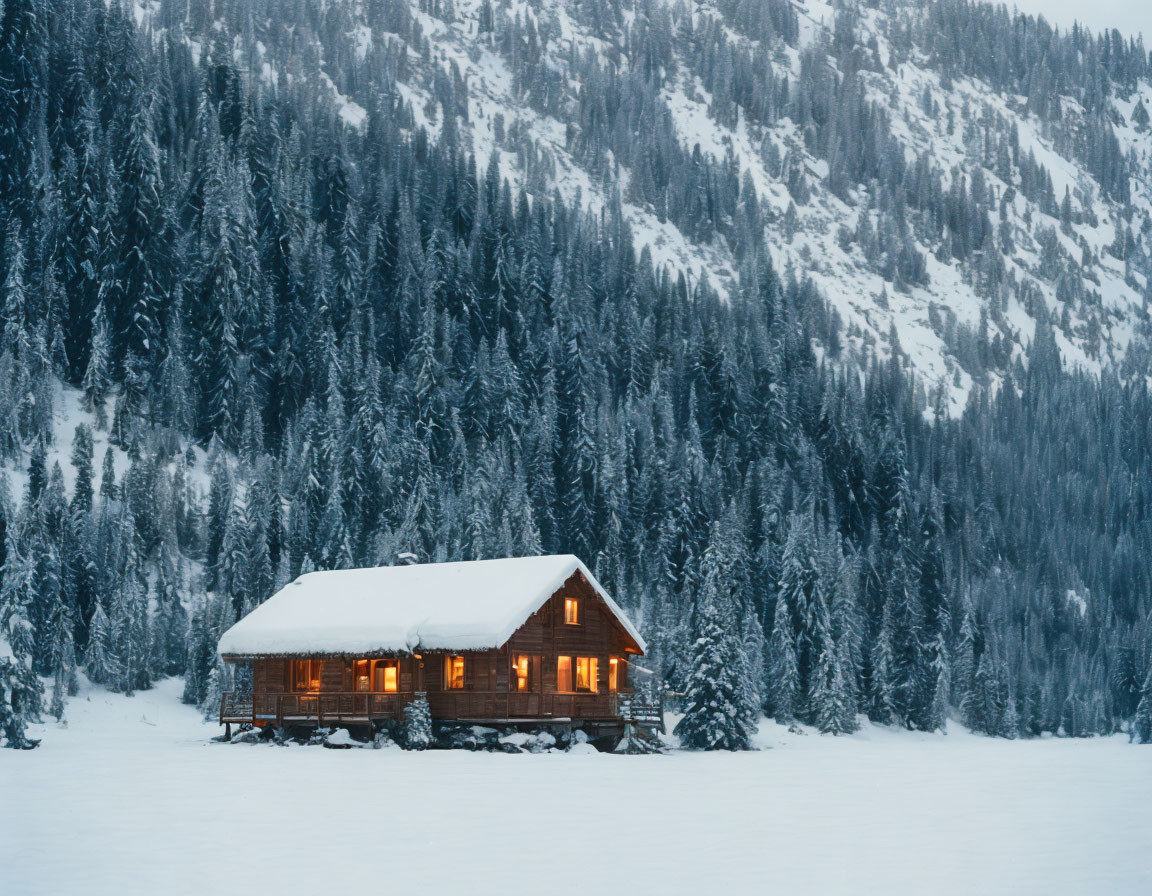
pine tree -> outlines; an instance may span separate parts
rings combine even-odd
[[[125,60],[124,77],[118,88],[131,100],[121,107],[123,117],[117,124],[123,139],[118,162],[120,191],[117,200],[114,231],[118,239],[107,311],[112,329],[113,358],[123,363],[124,378],[122,399],[134,413],[140,410],[144,399],[142,390],[152,372],[158,348],[157,324],[164,295],[165,238],[163,193],[164,189],[159,152],[155,138],[153,117],[155,108],[153,90],[144,83],[144,72],[133,47]]]
[[[943,729],[946,722],[949,673],[949,655],[947,639],[951,624],[945,589],[945,571],[937,512],[931,509],[925,512],[921,525],[921,541],[918,553],[920,562],[919,594],[921,599],[923,654],[917,697],[912,715],[913,726],[921,730],[932,731]]]
[[[732,607],[728,600],[722,580],[730,570],[724,562],[724,549],[717,541],[718,527],[714,527],[714,536],[704,559],[704,578],[698,614],[698,633],[693,649],[692,662],[687,682],[687,707],[674,732],[686,748],[709,750],[746,750],[752,748],[752,738],[756,729],[756,706],[750,699],[747,667],[741,642],[732,629]]]
[[[892,654],[893,618],[889,605],[885,604],[879,633],[873,645],[870,657],[870,679],[868,715],[872,721],[882,724],[891,724],[897,719]]]
[[[137,690],[148,689],[152,683],[152,622],[149,606],[148,584],[138,535],[131,517],[127,512],[121,516],[120,548],[124,556],[124,566],[120,576],[112,620],[112,630],[117,643],[119,673],[118,688],[130,695]]]
[[[41,0],[6,0],[0,22],[0,84],[4,85],[0,93],[0,207],[25,227],[31,223],[35,204],[37,140],[40,131],[36,119],[41,113],[40,100],[42,89],[39,81],[46,52],[48,5]]]
[[[1005,712],[1004,687],[999,673],[1001,669],[987,647],[981,655],[975,676],[973,702],[970,717],[970,723],[973,729],[983,733],[995,736],[1004,733]]]
[[[104,305],[101,301],[97,306],[94,315],[89,360],[83,378],[83,388],[89,410],[94,411],[96,427],[102,428],[107,425],[105,405],[112,386],[111,365],[112,342]]]
[[[172,560],[169,556],[159,564],[156,583],[156,606],[155,620],[152,632],[153,642],[151,654],[150,671],[153,678],[181,674],[185,667],[185,648],[188,626],[187,614],[181,598],[182,583]]]
[[[954,701],[958,704],[961,720],[970,728],[975,729],[975,685],[976,661],[975,649],[976,633],[970,597],[966,590],[963,595],[959,639],[955,647],[952,680]],[[958,693],[959,699],[955,699]]]
[[[0,591],[0,647],[7,647],[0,659],[0,729],[6,740],[5,746],[16,749],[31,749],[39,743],[26,737],[27,724],[40,720],[42,686],[33,668],[35,631],[29,616],[30,604],[34,593],[33,566],[10,527],[6,552],[7,559]]]
[[[76,475],[71,507],[74,512],[85,516],[92,511],[94,494],[93,489],[93,463],[94,451],[91,430],[85,423],[79,423],[74,431],[71,460]]]
[[[794,619],[796,673],[798,680],[798,702],[794,708],[798,716],[807,722],[813,721],[812,698],[818,677],[817,661],[832,636],[824,593],[825,584],[817,560],[816,538],[810,509],[791,514],[780,564],[780,579],[777,591],[777,615],[783,608],[790,611]],[[782,655],[773,646],[769,653],[778,658]],[[785,647],[783,674],[788,675]],[[778,618],[774,622],[774,629],[783,622]]]
[[[85,658],[86,673],[93,682],[111,685],[117,681],[120,674],[119,665],[112,639],[111,624],[105,611],[103,602],[98,600],[90,623],[88,648]]]
[[[1152,744],[1152,668],[1150,668],[1140,692],[1140,699],[1133,723],[1132,730],[1133,737],[1136,742],[1142,744]]]
[[[817,661],[816,674],[811,701],[813,708],[813,722],[822,732],[834,734],[851,733],[859,728],[855,717],[855,709],[845,672],[843,657],[836,644],[830,638],[823,647]]]
[[[184,703],[192,705],[201,705],[205,700],[211,663],[215,655],[215,643],[211,641],[211,634],[208,623],[208,600],[202,597],[195,605],[188,627],[185,642],[185,664],[184,671],[185,685],[182,697]]]
[[[857,680],[860,668],[859,639],[854,581],[854,569],[845,559],[835,542],[838,537],[834,533],[829,537],[833,547],[826,549],[825,574],[835,589],[831,603],[829,639],[821,653],[819,665],[818,692],[813,701],[817,709],[815,722],[821,731],[835,734],[850,733],[858,729],[857,715],[858,707]]]
[[[403,745],[405,749],[420,751],[427,749],[433,743],[433,735],[432,718],[429,704],[426,696],[418,693],[415,698],[405,705],[403,715]]]
[[[909,528],[912,524],[912,498],[906,463],[905,445],[902,437],[890,423],[883,431],[874,486],[874,499],[880,524],[878,552],[879,566],[878,575],[883,596],[882,627],[876,649],[883,655],[873,660],[873,708],[880,715],[886,715],[885,704],[890,708],[894,721],[911,728],[920,727],[924,681],[930,677],[925,670],[924,623],[920,592],[919,571]],[[882,695],[877,690],[882,684],[886,692]]]

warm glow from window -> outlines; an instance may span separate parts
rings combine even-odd
[[[576,657],[576,691],[594,692],[598,690],[597,678],[598,662],[596,657]]]
[[[577,599],[571,598],[566,598],[564,604],[564,619],[566,624],[574,625],[579,624],[579,616],[578,603]]]
[[[446,689],[464,689],[464,656],[450,656],[445,658],[445,683]]]
[[[318,659],[311,660],[296,660],[292,662],[292,686],[294,691],[300,692],[319,691],[321,686],[321,677],[323,661]]]
[[[359,660],[354,662],[354,689],[359,692],[365,692],[370,690],[371,680],[369,674],[369,660]]]
[[[598,692],[598,657],[580,657],[558,656],[557,692]]]
[[[373,692],[396,692],[398,688],[398,670],[396,660],[375,661],[373,673]]]
[[[529,657],[525,655],[520,655],[516,658],[515,665],[515,669],[518,691],[529,691],[529,674],[530,666]]]
[[[618,691],[619,662],[618,658],[612,657],[609,662],[609,688],[610,692],[614,692]]]

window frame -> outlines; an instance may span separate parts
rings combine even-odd
[[[564,597],[563,613],[564,625],[581,626],[581,611],[579,599],[574,597]],[[568,612],[571,608],[571,614]]]
[[[321,692],[323,688],[323,659],[310,658],[291,659],[290,672],[290,678],[291,692],[304,694]],[[301,686],[299,673],[302,668],[305,672],[305,685]],[[312,687],[312,681],[316,681],[316,688]]]
[[[464,690],[466,685],[466,664],[464,655],[460,654],[446,654],[444,666],[444,679],[443,684],[446,691]],[[452,673],[453,666],[457,660],[460,662],[460,669],[459,684],[455,686],[452,682],[455,680]]]
[[[366,659],[352,660],[351,687],[352,691],[356,693],[371,693],[373,690],[373,661]],[[359,681],[361,677],[365,680],[366,687],[362,689],[359,686]],[[363,675],[361,675],[361,668],[363,668]]]
[[[382,694],[399,693],[400,674],[399,669],[399,660],[395,658],[366,658],[352,660],[350,664],[350,679],[349,688],[353,693]],[[392,669],[394,673],[394,685],[390,690],[387,686],[387,669]],[[359,687],[361,677],[367,678],[367,688]],[[361,673],[366,669],[366,675]]]
[[[557,693],[580,695],[600,693],[598,680],[599,668],[599,655],[557,654],[557,670],[556,689]],[[569,661],[568,689],[561,687],[561,679],[560,662],[565,659]],[[586,665],[586,674],[589,686],[584,688],[578,687],[579,675],[579,666],[582,659]]]
[[[511,654],[511,667],[510,690],[515,693],[532,693],[538,690],[536,681],[537,675],[533,673],[536,666],[533,655],[525,653]],[[524,688],[519,687],[522,680],[525,684]],[[521,666],[525,671],[521,677]]]
[[[399,661],[395,659],[377,659],[372,661],[370,684],[372,693],[390,694],[399,692]],[[394,673],[394,686],[391,690],[387,686],[387,669],[392,669]],[[380,690],[376,688],[377,670],[384,670],[381,682],[383,686]]]

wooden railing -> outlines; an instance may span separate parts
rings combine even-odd
[[[644,727],[656,728],[664,733],[664,710],[662,693],[655,701],[640,694],[619,694],[617,704],[618,715],[625,721]]]
[[[253,699],[251,694],[238,694],[230,692],[221,694],[220,717],[220,722],[251,722],[253,718]]]
[[[528,693],[524,692],[455,690],[426,693],[434,718],[476,721],[575,719],[600,720],[626,719],[641,722],[662,721],[662,709],[630,693]],[[401,718],[404,706],[415,697],[412,693],[377,693],[355,692],[245,695],[230,693],[221,695],[220,722],[271,723],[279,727],[287,721],[327,722],[360,721]]]

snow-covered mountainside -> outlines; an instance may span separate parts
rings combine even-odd
[[[1038,315],[1052,320],[1065,361],[1091,369],[1127,361],[1124,372],[1147,370],[1152,168],[1148,58],[1139,42],[1086,34],[1056,35],[1047,25],[979,4],[886,2],[867,4],[773,0],[492,2],[488,0],[360,2],[330,0],[307,12],[288,5],[283,20],[248,21],[231,51],[237,61],[284,89],[320,80],[350,127],[366,128],[383,95],[400,101],[432,139],[454,130],[482,169],[495,154],[508,181],[541,196],[555,191],[594,210],[618,202],[640,248],[685,278],[688,289],[705,282],[722,297],[737,287],[736,273],[753,244],[768,246],[779,268],[812,279],[844,321],[844,357],[864,365],[898,345],[930,388],[940,383],[958,412],[974,378],[992,381],[1029,344]],[[178,30],[207,54],[215,22],[181,22]],[[1007,41],[1020,59],[997,62],[999,41]],[[1102,83],[1085,58],[1101,58]]]

